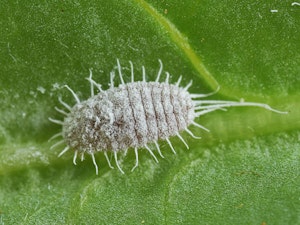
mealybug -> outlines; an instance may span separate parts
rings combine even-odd
[[[207,94],[192,94],[187,91],[193,82],[184,87],[180,87],[181,75],[175,84],[169,84],[169,73],[166,72],[166,78],[164,82],[159,82],[163,67],[161,60],[159,60],[160,66],[157,77],[155,81],[147,82],[145,78],[145,68],[142,66],[142,71],[143,77],[142,81],[134,81],[133,63],[130,60],[131,74],[131,82],[127,83],[124,82],[120,64],[118,59],[117,61],[118,71],[121,83],[118,87],[114,87],[114,72],[110,72],[110,88],[104,91],[99,84],[92,79],[92,72],[90,69],[90,76],[86,79],[89,81],[91,90],[91,97],[84,101],[80,101],[79,98],[69,86],[64,85],[72,94],[77,102],[72,108],[59,97],[59,101],[69,112],[55,107],[58,112],[62,113],[65,117],[63,121],[53,119],[49,118],[50,121],[62,125],[62,132],[53,136],[50,140],[62,136],[63,140],[59,141],[52,146],[51,149],[66,142],[66,146],[59,155],[59,157],[70,149],[74,150],[73,162],[76,166],[76,160],[79,153],[83,161],[85,152],[91,155],[97,173],[98,175],[98,168],[94,154],[97,152],[103,152],[110,168],[113,168],[108,157],[108,151],[113,154],[117,168],[124,173],[119,164],[118,157],[119,152],[125,152],[130,148],[134,149],[136,161],[132,171],[138,166],[138,149],[145,148],[152,156],[157,163],[158,161],[149,144],[153,143],[162,158],[163,156],[157,141],[161,139],[167,142],[174,154],[176,154],[175,150],[169,138],[176,135],[184,144],[189,149],[188,145],[180,134],[180,132],[185,131],[194,138],[198,138],[187,128],[192,125],[208,131],[208,129],[195,122],[195,118],[213,111],[233,106],[254,106],[261,107],[279,113],[284,113],[271,108],[271,107],[265,104],[248,102],[243,102],[212,100],[200,100],[215,93],[215,92]],[[95,95],[94,90],[94,85],[100,92]]]

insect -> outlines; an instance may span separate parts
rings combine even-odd
[[[145,67],[142,65],[142,81],[135,81],[133,64],[129,60],[131,71],[131,82],[125,83],[123,78],[121,65],[118,59],[117,61],[118,72],[121,83],[118,87],[114,86],[115,71],[110,73],[110,88],[106,90],[101,89],[101,84],[96,83],[92,78],[92,70],[90,70],[90,75],[87,79],[90,84],[91,97],[86,100],[81,101],[74,91],[69,86],[64,85],[72,94],[77,104],[71,107],[59,97],[59,101],[65,110],[55,107],[57,111],[65,116],[63,121],[55,119],[49,118],[51,122],[62,125],[62,131],[54,135],[50,140],[63,136],[63,140],[57,142],[50,147],[52,149],[66,142],[66,147],[60,152],[59,157],[71,149],[74,150],[73,162],[76,166],[76,160],[79,154],[83,162],[86,153],[91,156],[97,175],[98,173],[98,166],[94,154],[98,152],[103,152],[110,168],[114,168],[111,163],[108,154],[109,153],[113,154],[116,165],[120,172],[124,173],[119,163],[118,157],[118,153],[125,152],[129,149],[134,149],[135,155],[135,164],[132,171],[139,165],[139,149],[144,148],[149,152],[156,162],[159,162],[150,145],[155,146],[159,155],[164,158],[159,146],[158,140],[165,140],[174,154],[177,154],[169,138],[176,135],[188,149],[189,147],[183,138],[180,133],[184,131],[194,138],[200,138],[193,134],[188,127],[192,125],[204,130],[209,131],[207,128],[195,122],[196,118],[216,110],[223,110],[227,107],[238,106],[252,106],[261,107],[279,113],[285,113],[280,111],[276,110],[265,104],[249,102],[242,102],[215,100],[203,100],[201,99],[214,94],[219,90],[206,94],[197,94],[189,93],[188,90],[192,84],[192,80],[184,87],[179,86],[183,76],[179,77],[178,81],[174,84],[169,83],[170,74],[166,71],[166,78],[162,83],[160,80],[163,69],[163,62],[159,60],[160,67],[155,81],[146,81],[146,76]],[[99,93],[95,94],[94,86],[98,89]]]

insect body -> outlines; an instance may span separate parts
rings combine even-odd
[[[65,86],[73,95],[77,103],[72,107],[59,99],[61,103],[69,112],[57,108],[55,109],[65,115],[64,121],[61,121],[49,118],[52,122],[57,123],[62,125],[62,132],[53,136],[53,138],[62,136],[64,140],[56,143],[51,147],[53,148],[65,141],[67,145],[59,155],[60,156],[70,149],[75,150],[73,161],[75,165],[77,156],[80,153],[82,161],[85,153],[90,154],[96,169],[96,174],[98,174],[98,167],[94,155],[97,152],[103,152],[110,167],[113,168],[108,157],[108,152],[113,153],[116,165],[121,172],[124,173],[118,162],[118,153],[126,151],[130,148],[134,149],[136,158],[136,162],[133,171],[138,165],[138,149],[144,148],[152,155],[156,162],[159,162],[148,144],[153,143],[161,157],[163,157],[157,141],[160,139],[166,140],[172,151],[176,153],[169,138],[176,135],[184,144],[188,149],[188,145],[179,133],[185,131],[195,138],[197,138],[188,128],[191,124],[208,131],[205,127],[195,122],[195,118],[210,112],[232,106],[256,106],[265,108],[273,111],[280,112],[271,108],[265,104],[245,102],[202,100],[198,100],[213,94],[192,94],[188,92],[191,82],[185,87],[180,87],[181,76],[176,84],[169,84],[169,73],[166,73],[166,80],[163,82],[159,82],[163,67],[162,62],[159,60],[161,66],[155,81],[151,82],[146,82],[145,75],[145,70],[143,66],[143,80],[134,82],[133,64],[130,61],[131,69],[131,82],[125,83],[123,79],[121,68],[119,61],[117,60],[119,74],[121,83],[118,87],[114,87],[114,72],[110,73],[111,79],[109,90],[102,90],[100,85],[93,80],[91,70],[89,80],[91,87],[91,97],[84,101],[80,101],[78,97],[72,89],[67,86]],[[98,88],[99,92],[96,96],[94,93],[94,85]]]

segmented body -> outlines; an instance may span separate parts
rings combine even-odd
[[[69,146],[76,150],[88,152],[92,153],[96,151],[123,151],[129,148],[140,148],[159,139],[165,140],[165,139],[175,135],[184,130],[192,123],[195,117],[194,105],[189,93],[183,88],[168,83],[148,82],[140,82],[122,84],[118,87],[109,89],[75,105],[69,115],[64,119],[63,128],[63,136]]]
[[[197,138],[188,128],[191,124],[207,131],[210,131],[193,120],[198,117],[216,110],[222,109],[233,106],[252,106],[261,107],[279,113],[287,113],[276,110],[265,104],[249,102],[242,102],[215,100],[202,100],[201,98],[208,97],[217,91],[207,94],[192,94],[187,91],[193,82],[184,87],[180,87],[181,75],[175,85],[169,83],[169,73],[166,72],[166,80],[163,82],[159,82],[163,67],[162,63],[159,59],[160,67],[156,80],[151,82],[146,82],[145,68],[142,66],[143,76],[142,81],[134,81],[133,65],[130,60],[131,72],[131,82],[125,83],[123,79],[121,68],[119,61],[117,59],[119,78],[120,76],[121,83],[118,87],[114,87],[114,71],[110,75],[110,89],[103,91],[101,85],[92,80],[92,72],[90,69],[90,77],[86,79],[90,82],[91,88],[91,97],[84,101],[80,101],[78,97],[72,89],[66,85],[64,86],[73,94],[76,104],[72,107],[59,98],[60,103],[69,111],[67,112],[56,107],[55,108],[58,112],[62,113],[65,117],[63,121],[49,118],[50,121],[62,125],[62,132],[54,135],[50,140],[62,136],[63,140],[57,142],[50,148],[52,149],[64,143],[68,145],[60,152],[59,157],[72,148],[74,152],[73,162],[75,165],[78,154],[82,155],[80,156],[83,161],[85,153],[89,154],[92,158],[96,171],[98,175],[98,166],[94,154],[98,152],[103,152],[110,168],[113,168],[107,153],[112,153],[114,157],[116,165],[120,172],[124,173],[119,164],[118,157],[118,152],[125,152],[129,149],[133,147],[137,161],[132,169],[133,170],[139,165],[138,150],[142,148],[146,149],[158,163],[157,158],[148,144],[154,144],[160,156],[163,158],[158,142],[159,139],[166,140],[174,154],[176,153],[169,138],[176,135],[184,144],[189,149],[188,145],[180,134],[181,131],[185,131],[194,138]],[[98,89],[99,93],[95,96],[94,92],[94,86]]]

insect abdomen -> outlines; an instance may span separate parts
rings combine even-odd
[[[192,100],[188,98],[183,89],[171,84],[154,82],[135,82],[121,85],[117,88],[110,89],[93,97],[86,101],[81,102],[80,113],[84,118],[78,119],[73,116],[74,113],[78,115],[78,111],[74,109],[72,114],[65,120],[65,126],[76,123],[76,126],[72,125],[76,131],[65,127],[66,133],[76,133],[76,141],[80,143],[78,150],[91,150],[98,151],[110,149],[114,151],[118,151],[125,150],[131,147],[141,147],[148,143],[151,143],[160,139],[165,139],[175,135],[181,130],[184,130],[190,122],[187,115],[194,113]],[[78,137],[84,138],[87,130],[90,135],[88,142],[84,139],[78,141]],[[108,106],[107,102],[111,102],[111,111],[102,108]],[[83,134],[77,134],[81,130]],[[68,134],[64,135],[68,140]],[[75,137],[72,134],[70,138]],[[70,139],[69,143],[74,141]],[[101,102],[106,103],[102,105]],[[110,111],[111,115],[108,115]]]
[[[147,84],[148,89],[152,89],[152,102],[154,110],[156,126],[157,130],[158,136],[155,140],[160,139],[165,139],[175,135],[180,131],[185,129],[190,123],[190,115],[192,115],[192,122],[194,118],[194,108],[192,100],[184,89],[171,84],[163,83],[157,83],[151,82]],[[147,103],[145,101],[144,105]]]
[[[165,83],[151,82],[135,82],[124,85],[120,85],[117,89],[108,89],[108,96],[113,100],[115,120],[113,124],[115,130],[115,134],[112,139],[117,138],[118,147],[113,149],[118,151],[126,149],[130,147],[140,147],[159,139],[164,139],[173,136],[181,130],[185,129],[189,121],[185,120],[189,117],[182,115],[185,113],[194,113],[192,106],[192,100],[187,98],[183,98],[185,95],[183,89],[176,86]],[[173,106],[172,101],[175,103],[176,109]],[[174,92],[178,94],[173,96]],[[180,120],[180,124],[176,122]]]

